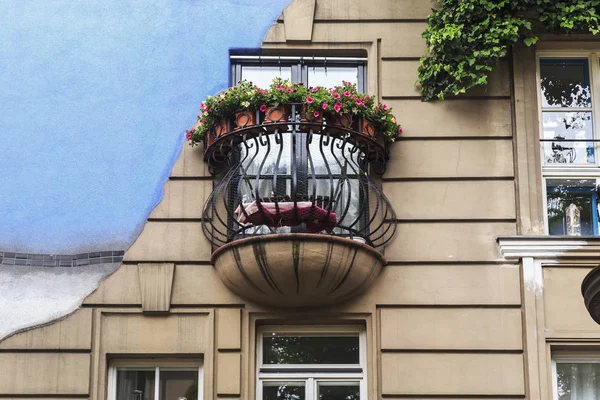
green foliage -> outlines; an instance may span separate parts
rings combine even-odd
[[[538,39],[534,31],[533,22],[538,21],[548,33],[590,33],[595,35],[600,32],[600,0],[438,0],[439,6],[428,18],[428,27],[423,34],[430,56],[422,57],[418,72],[418,76],[423,102],[461,94],[474,87],[487,84],[487,75],[501,58],[505,57],[513,44],[522,43],[528,46],[534,45]]]

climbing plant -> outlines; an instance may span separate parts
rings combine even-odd
[[[463,93],[474,87],[487,84],[487,75],[502,57],[506,56],[512,45],[520,43],[530,46],[537,42],[536,32],[543,31],[551,33],[590,33],[595,35],[600,32],[600,0],[438,0],[439,6],[427,18],[428,26],[423,35],[427,42],[428,56],[422,57],[418,72],[418,79],[423,101],[429,101]]]

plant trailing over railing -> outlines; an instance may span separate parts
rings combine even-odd
[[[219,129],[223,121],[234,120],[240,112],[250,111],[248,118],[255,118],[254,115],[258,115],[260,119],[249,124],[244,120],[244,128],[263,123],[286,123],[288,117],[283,109],[278,115],[278,120],[270,120],[272,114],[271,110],[278,107],[284,108],[291,104],[296,104],[296,110],[302,110],[302,122],[322,123],[323,117],[333,120],[345,117],[356,122],[359,118],[363,121],[367,121],[383,135],[386,142],[394,142],[403,131],[387,105],[378,103],[370,95],[358,93],[356,85],[346,82],[332,88],[316,87],[308,88],[301,84],[295,84],[277,77],[268,89],[260,88],[247,81],[242,81],[237,85],[215,96],[208,96],[201,105],[197,124],[186,132],[186,137],[191,145],[197,145],[202,141],[209,131]],[[238,117],[236,124],[241,128]]]
[[[532,26],[532,21],[539,21],[545,30],[551,33],[586,33],[597,34],[600,30],[600,0],[438,0],[439,6],[428,18],[428,27],[422,35],[426,39],[429,56],[421,58],[421,64],[418,70],[418,77],[423,101],[442,99],[449,95],[459,95],[474,87],[487,84],[487,75],[501,58],[505,57],[512,45],[522,42],[529,46],[535,44],[538,39]]]

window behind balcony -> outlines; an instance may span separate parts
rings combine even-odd
[[[543,55],[539,58],[539,82],[542,170],[545,192],[547,232],[551,235],[569,235],[573,236],[598,235],[598,195],[600,168],[597,146],[599,134],[596,122],[599,110],[596,98],[600,92],[597,86],[600,81],[600,67],[598,54],[583,54],[561,57],[554,57]]]

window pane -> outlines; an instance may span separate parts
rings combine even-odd
[[[280,77],[284,79],[291,79],[291,68],[289,65],[280,67],[276,66],[242,66],[242,79],[253,82],[254,85],[263,88],[269,87],[275,77]]]
[[[308,86],[312,87],[319,86],[330,87],[340,85],[343,80],[354,84],[358,84],[358,67],[316,67],[308,66]]]
[[[305,400],[305,386],[301,383],[281,383],[265,382],[263,388],[263,400]]]
[[[552,139],[554,140],[543,142],[544,150],[544,159],[546,164],[593,164],[595,161],[595,155],[593,142],[577,141],[569,141],[569,139],[582,140],[593,138],[591,112],[543,112],[543,139]]]
[[[589,80],[589,71],[587,59],[553,60],[546,59],[541,61],[540,66],[542,107],[591,107],[591,100]]]
[[[359,340],[358,336],[328,336],[324,337],[312,336],[278,336],[274,334],[265,333],[263,340],[263,364],[359,364]]]
[[[176,400],[182,396],[188,400],[198,400],[198,371],[180,371],[162,370],[161,368],[159,385],[160,391],[160,400]]]
[[[153,368],[152,370],[117,370],[117,391],[116,400],[154,400],[155,396],[154,392],[155,384],[155,372]]]
[[[318,400],[360,400],[360,390],[358,384],[344,385],[338,385],[319,385],[318,394]]]
[[[600,364],[596,363],[557,363],[557,390],[559,400],[597,400],[600,396]]]
[[[547,199],[548,221],[549,231],[550,235],[568,235],[572,236],[589,235],[596,235],[598,231],[598,221],[597,198],[598,189],[597,180],[593,179],[567,179],[563,180],[553,179],[547,179]]]

